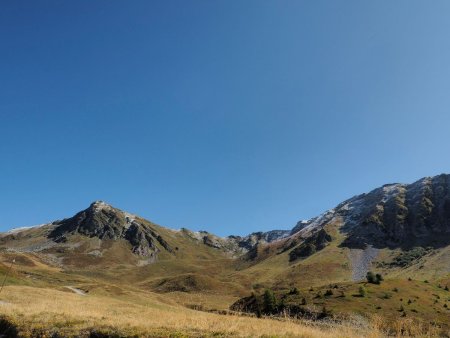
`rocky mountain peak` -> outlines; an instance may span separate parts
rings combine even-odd
[[[159,243],[166,251],[173,252],[169,245],[152,227],[150,223],[138,218],[134,215],[128,213],[114,207],[102,201],[95,201],[89,207],[70,218],[55,222],[53,230],[49,233],[48,237],[56,242],[65,242],[70,237],[74,235],[83,235],[91,238],[96,237],[102,240],[111,240],[116,241],[121,240],[125,240],[131,244],[133,253],[143,256],[155,256],[159,250],[156,243]]]
[[[73,217],[57,222],[56,226],[50,235],[53,238],[76,232],[91,237],[98,237],[101,239],[117,239],[121,234],[129,225],[123,212],[103,202],[98,201],[93,203],[86,209],[78,213]]]
[[[104,209],[113,209],[113,207],[107,203],[103,201],[99,200],[91,203],[88,209],[90,209],[95,212],[98,212]]]
[[[410,247],[415,245],[428,246],[437,246],[446,245],[450,240],[450,175],[443,174],[436,176],[423,178],[411,184],[400,184],[400,183],[385,185],[368,193],[357,196],[340,204],[336,209],[336,214],[343,217],[345,226],[341,229],[347,234],[346,246],[362,246],[369,244],[379,247]]]
[[[345,234],[346,239],[342,246],[364,248],[369,245],[379,248],[387,247],[392,248],[409,248],[415,246],[431,246],[436,247],[445,246],[450,243],[450,174],[442,174],[431,177],[425,177],[411,184],[396,183],[386,184],[367,193],[355,196],[343,202],[319,216],[306,221],[301,221],[291,230],[291,235],[299,234],[312,233],[333,222],[342,224],[340,231]]]

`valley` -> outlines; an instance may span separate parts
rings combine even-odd
[[[344,337],[398,335],[450,336],[450,175],[422,178],[413,184],[390,184],[351,198],[319,216],[299,223],[290,230],[277,230],[222,238],[206,232],[166,228],[98,200],[72,217],[35,227],[12,230],[0,235],[0,278],[8,274],[5,287],[0,296],[0,333],[25,337],[155,337],[241,336]],[[376,284],[366,276],[369,271],[380,276]]]

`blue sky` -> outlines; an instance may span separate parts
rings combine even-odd
[[[37,224],[67,217],[100,199],[169,227],[203,229],[222,235],[291,227],[299,220],[315,216],[345,199],[388,182],[412,182],[421,177],[450,171],[450,2],[444,1],[137,1],[3,1],[0,10],[0,229]]]

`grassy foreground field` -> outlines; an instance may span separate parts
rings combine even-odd
[[[347,323],[316,323],[292,320],[285,318],[258,318],[236,315],[223,315],[192,310],[175,304],[180,301],[175,294],[164,296],[131,289],[117,296],[97,294],[80,295],[70,291],[22,286],[8,286],[3,290],[0,306],[1,319],[0,332],[9,337],[215,337],[350,337],[383,337],[387,323],[380,317],[373,317],[370,321],[357,318]],[[393,334],[397,336],[406,335],[428,337],[437,336],[437,331],[419,326],[411,319],[404,319],[396,323],[398,330]]]
[[[348,325],[337,324],[320,327],[311,324],[286,320],[264,319],[243,316],[223,315],[192,310],[178,305],[168,296],[167,303],[163,302],[161,295],[136,291],[129,291],[119,296],[109,296],[90,294],[83,296],[69,291],[21,286],[6,286],[2,293],[0,311],[3,319],[0,323],[0,329],[9,337],[160,337],[362,337],[381,337],[382,333],[374,326],[358,327],[354,324]]]

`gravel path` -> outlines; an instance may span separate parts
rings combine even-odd
[[[366,275],[370,268],[373,261],[377,256],[380,250],[375,248],[369,245],[364,250],[360,249],[351,249],[348,255],[351,263],[352,269],[352,281],[359,281],[365,279]]]

